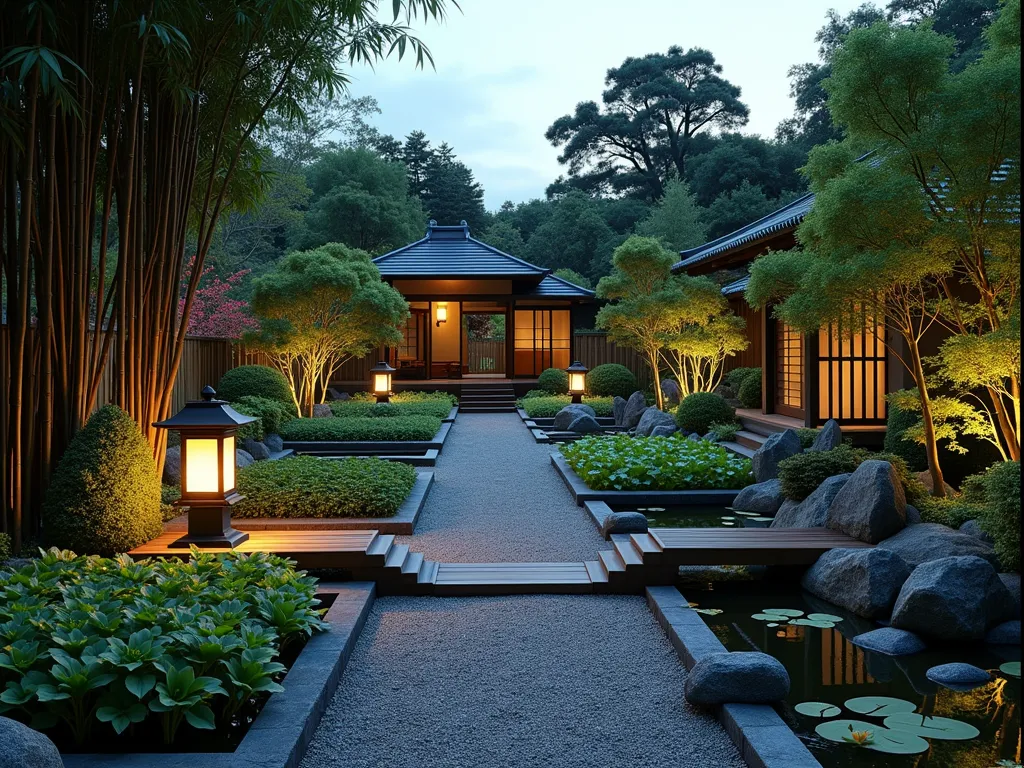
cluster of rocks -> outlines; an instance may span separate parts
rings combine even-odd
[[[284,450],[283,440],[279,434],[266,434],[263,441],[256,441],[250,438],[242,440],[240,446],[236,448],[236,468],[246,467],[256,462],[270,459]],[[167,448],[162,480],[165,485],[179,486],[181,482],[181,451],[180,446],[172,446]]]
[[[1001,644],[1020,644],[1020,575],[998,573],[998,562],[990,540],[973,521],[957,530],[935,523],[921,523],[920,512],[908,504],[898,475],[889,461],[865,460],[854,472],[829,477],[802,502],[784,499],[778,475],[779,462],[802,451],[796,431],[788,430],[771,436],[752,459],[756,483],[740,492],[735,501],[734,508],[774,516],[771,528],[829,528],[875,547],[836,549],[823,554],[803,576],[802,587],[817,597],[886,626],[860,635],[852,641],[866,648],[891,655],[915,654],[931,643],[986,641]],[[821,431],[810,451],[833,449],[842,443],[840,426],[831,420]]]

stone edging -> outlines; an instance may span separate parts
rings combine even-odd
[[[726,704],[716,708],[716,715],[739,750],[744,761],[752,768],[821,768],[820,764],[779,715],[772,706],[752,704]],[[689,670],[700,659],[709,654],[728,652],[697,612],[687,606],[687,601],[676,588],[665,586],[646,587],[646,596],[649,607],[664,630],[684,665]]]
[[[244,531],[293,530],[376,530],[382,534],[409,535],[414,533],[415,527],[434,479],[433,471],[419,471],[413,488],[394,516],[387,517],[289,518],[232,518],[232,527]],[[164,531],[187,531],[187,516],[182,516],[164,525]]]
[[[338,595],[324,618],[331,624],[330,630],[311,637],[286,675],[283,692],[272,695],[235,751],[222,753],[80,754],[62,755],[65,768],[234,768],[245,765],[254,768],[297,768],[335,691],[377,594],[375,584],[367,582],[321,583],[317,592]]]
[[[582,506],[586,501],[603,501],[607,503],[631,503],[641,505],[651,505],[655,504],[664,506],[683,505],[730,505],[740,490],[710,490],[654,491],[604,491],[591,489],[572,469],[561,454],[557,452],[551,454],[551,461],[572,494],[577,504]]]
[[[458,412],[460,406],[456,405],[451,408],[451,409],[447,417],[443,418],[442,421],[444,423],[455,422]]]
[[[421,441],[285,441],[284,446],[293,449],[297,454],[304,455],[345,457],[345,454],[372,456],[390,454],[406,454],[426,452],[432,448],[442,452],[444,443],[453,425],[451,421],[442,421],[440,428],[431,440]]]

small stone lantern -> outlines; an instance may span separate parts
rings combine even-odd
[[[578,361],[574,361],[566,370],[569,378],[568,387],[572,403],[582,403],[582,399],[586,386],[586,375],[589,369]]]
[[[372,392],[376,397],[377,403],[388,403],[391,394],[392,374],[397,370],[384,361],[380,361],[370,369],[371,375],[371,384]]]

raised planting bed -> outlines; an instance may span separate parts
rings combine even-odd
[[[670,437],[632,437],[619,435],[611,437],[588,437],[563,447],[565,454],[591,452],[587,462],[575,457],[598,487],[591,487],[569,464],[570,458],[558,453],[551,455],[551,462],[562,478],[576,502],[601,501],[611,504],[627,504],[667,506],[688,505],[731,505],[742,487],[751,483],[750,462],[735,456],[713,443],[687,445],[685,439]],[[660,441],[655,450],[637,450],[629,444],[640,440]],[[681,463],[687,448],[691,451],[689,466]],[[702,481],[712,487],[699,487]]]
[[[439,422],[432,436],[425,439],[419,439],[420,432],[416,438],[402,439],[306,439],[302,440],[285,438],[284,446],[301,455],[318,456],[368,456],[421,455],[430,450],[441,451],[452,426],[452,422]],[[360,419],[360,421],[390,421],[390,419],[368,419]],[[330,419],[313,419],[309,421],[330,421]],[[430,417],[409,417],[413,418],[432,418]]]
[[[410,535],[414,533],[416,525],[434,480],[434,473],[430,471],[418,471],[412,488],[393,516],[325,517],[259,517],[255,518],[233,517],[232,524],[236,529],[244,531],[311,530],[376,530],[383,534]],[[165,524],[164,531],[183,531],[187,530],[187,516],[181,516]]]
[[[520,399],[517,404],[522,419],[552,418],[563,408],[571,403],[571,397],[567,395],[551,395],[543,397],[530,397]],[[613,414],[613,397],[583,397],[583,404],[593,408],[597,417],[610,418]]]
[[[270,696],[233,751],[221,752],[200,751],[177,752],[61,754],[66,768],[211,768],[236,768],[243,765],[261,768],[297,768],[340,682],[344,670],[375,599],[375,585],[368,582],[350,582],[338,584],[322,583],[316,593],[331,603],[324,618],[330,627],[310,638],[292,663],[283,682],[284,690]]]
[[[457,410],[458,400],[452,394],[440,392],[398,392],[391,395],[389,403],[381,404],[376,403],[375,397],[367,393],[359,393],[346,400],[337,400],[329,404],[333,415],[339,417],[377,417],[423,415],[432,416],[447,421],[453,421]]]

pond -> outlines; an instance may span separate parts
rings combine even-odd
[[[782,661],[791,678],[791,694],[780,708],[780,714],[825,768],[992,768],[1018,765],[1020,758],[1021,649],[1013,646],[979,646],[926,651],[915,655],[892,658],[854,646],[849,638],[878,627],[875,623],[853,615],[812,596],[790,583],[712,584],[702,589],[680,584],[683,595],[699,609],[722,612],[702,617],[729,651],[763,651]],[[963,661],[993,672],[993,682],[969,691],[953,691],[930,682],[924,673],[934,665]],[[858,721],[858,731],[872,729],[870,747],[856,746],[842,739],[850,736],[846,720]],[[929,719],[922,728],[920,714],[939,719]]]
[[[755,513],[735,511],[731,508],[719,505],[640,506],[624,504],[609,504],[610,508],[615,512],[630,511],[638,511],[646,516],[650,527],[698,528],[713,527],[768,527],[773,519]]]

